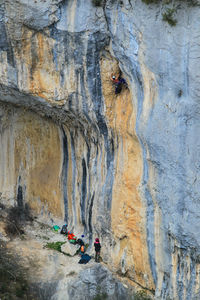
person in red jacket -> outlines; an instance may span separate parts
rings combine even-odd
[[[95,262],[100,262],[100,253],[101,245],[98,238],[96,238],[94,243],[95,251]]]

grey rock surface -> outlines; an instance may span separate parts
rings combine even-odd
[[[61,284],[57,289],[57,293],[50,299],[54,300],[58,300],[56,299],[63,300],[71,299],[84,300],[88,299],[91,300],[96,298],[105,299],[113,299],[119,300],[128,299],[133,299],[133,294],[131,298],[131,294],[127,287],[126,287],[115,278],[110,271],[109,271],[104,267],[99,264],[94,265],[96,266],[86,268],[80,272],[78,276],[69,282],[67,286],[61,292]]]
[[[62,252],[70,255],[73,256],[75,255],[77,251],[80,247],[81,246],[71,244],[69,242],[65,243],[65,244],[61,246],[61,250]]]
[[[184,270],[180,267],[185,264],[185,258],[190,256],[190,268],[191,276],[187,283],[186,299],[191,299],[194,292],[195,281],[193,275],[198,267],[195,263],[200,251],[199,228],[199,214],[200,210],[199,193],[199,144],[197,136],[200,131],[199,123],[200,117],[199,94],[199,58],[198,54],[199,48],[198,19],[199,7],[182,6],[177,15],[177,27],[170,27],[167,23],[163,23],[161,16],[160,5],[150,6],[132,1],[133,9],[125,9],[116,3],[117,14],[113,13],[114,8],[108,7],[106,11],[109,28],[112,38],[112,48],[123,69],[137,87],[137,119],[136,128],[143,150],[144,167],[143,184],[142,188],[147,206],[147,227],[150,258],[152,262],[152,269],[156,284],[158,284],[158,270],[161,269],[169,275],[164,278],[162,291],[157,290],[157,298],[166,299],[169,292],[168,287],[173,280],[170,276],[172,263],[171,254],[177,246],[182,253],[177,270],[177,278],[183,278]],[[144,101],[144,83],[137,49],[141,46],[140,32],[142,36],[142,41],[145,45],[144,60],[147,67],[155,76],[158,94],[148,115],[148,120],[146,120],[146,109]],[[156,246],[155,228],[158,209],[160,211],[162,222],[160,230],[161,239]],[[156,264],[156,248],[161,248],[163,259],[161,265]],[[152,182],[149,174],[149,168],[154,168],[156,176]],[[182,300],[184,287],[179,286],[177,298]],[[124,47],[124,40],[128,41],[128,45]]]
[[[113,186],[115,175],[115,156],[118,150],[118,138],[113,130],[109,128],[106,118],[105,105],[102,89],[100,62],[102,51],[109,48],[110,53],[115,57],[128,82],[133,96],[132,100],[136,113],[136,121],[135,130],[142,149],[143,173],[140,188],[141,197],[146,209],[146,225],[148,252],[157,299],[197,299],[199,294],[200,216],[199,186],[200,182],[200,105],[199,72],[200,62],[199,7],[188,6],[183,2],[176,13],[177,25],[173,28],[162,20],[163,4],[148,6],[141,1],[128,0],[120,1],[107,0],[104,8],[94,8],[89,0],[65,1],[28,1],[0,1],[0,23],[1,27],[0,38],[0,103],[10,103],[36,112],[44,117],[50,118],[59,125],[63,146],[63,157],[62,182],[63,186],[65,217],[72,227],[77,225],[76,200],[80,201],[81,225],[92,241],[94,235],[99,233],[107,245],[112,245],[111,214]],[[35,51],[38,41],[35,36],[41,33],[51,41],[52,62],[59,75],[59,84],[47,98],[52,101],[46,101],[37,90],[30,89],[29,74],[33,77],[40,55]],[[72,197],[73,215],[69,215],[69,195],[65,184],[68,178],[69,156],[69,144],[70,144],[73,175],[73,184],[79,192],[77,197],[73,188]],[[97,286],[96,266],[92,273],[88,272],[85,281],[79,283],[90,298]],[[85,155],[79,157],[81,164],[81,175],[78,179],[76,172],[77,161],[73,149],[79,147],[79,136],[84,138]],[[109,279],[107,292],[111,298],[122,294],[123,287],[117,286]],[[26,38],[32,46],[30,53],[22,55],[21,50],[26,48]],[[72,296],[77,297],[75,281]],[[25,27],[32,32],[27,39]],[[87,292],[90,279],[94,284]],[[26,178],[20,175],[25,186]],[[104,283],[104,269],[101,274]],[[63,123],[68,127],[63,131]],[[94,213],[93,206],[98,208]],[[44,77],[51,71],[47,70]],[[46,56],[50,55],[46,49]]]

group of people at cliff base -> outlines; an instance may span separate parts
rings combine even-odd
[[[70,243],[79,245],[80,247],[80,253],[81,258],[79,262],[80,263],[87,263],[91,258],[89,255],[85,254],[86,250],[85,244],[83,240],[80,238],[77,239],[73,233],[69,232],[67,228],[67,224],[66,224],[64,225],[63,225],[61,230],[60,233],[66,235]],[[95,255],[95,262],[100,262],[100,255],[101,245],[99,239],[100,238],[96,238],[94,243]],[[84,236],[85,235],[80,236],[83,238]]]
[[[123,86],[126,88],[128,88],[128,85],[125,79],[121,76],[121,71],[118,76],[117,76],[113,74],[112,73],[110,78],[113,83],[115,86],[115,93],[116,95],[121,93]]]

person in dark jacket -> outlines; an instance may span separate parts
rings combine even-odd
[[[66,235],[67,235],[67,224],[63,225],[60,233]]]
[[[81,245],[79,246],[84,246],[84,243],[82,239],[78,239],[76,242],[76,244]]]
[[[96,238],[94,243],[95,251],[95,262],[100,262],[100,253],[101,245],[98,238]]]

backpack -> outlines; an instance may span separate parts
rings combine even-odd
[[[85,264],[89,262],[91,258],[92,257],[86,254],[85,254],[83,255],[82,256],[78,263],[81,264]]]

